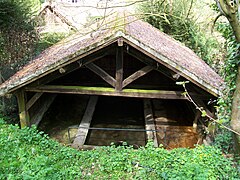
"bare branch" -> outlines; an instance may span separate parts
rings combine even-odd
[[[137,0],[132,2],[131,2],[127,4],[121,5],[116,5],[104,7],[95,6],[85,5],[66,5],[66,7],[73,7],[71,6],[77,7],[88,8],[103,9],[110,9],[124,7],[131,6],[135,4],[145,2],[149,0]]]
[[[193,4],[193,0],[191,0],[191,3],[186,17],[187,19],[189,17]]]
[[[224,15],[221,13],[214,19],[214,21],[211,29],[211,33],[213,33],[213,30],[216,23],[218,19],[222,16]]]

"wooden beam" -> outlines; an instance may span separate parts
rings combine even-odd
[[[112,86],[115,87],[116,83],[116,80],[106,72],[98,66],[93,63],[92,63],[85,65],[86,67],[99,76],[105,81]]]
[[[94,113],[98,98],[98,96],[91,96],[89,100],[88,105],[87,104],[86,110],[79,126],[76,136],[72,145],[75,148],[83,146],[86,140],[87,135],[89,130],[88,129],[90,126],[92,118]]]
[[[30,126],[30,120],[29,113],[26,107],[26,94],[23,90],[19,90],[21,91],[18,91],[16,95],[17,97],[18,104],[19,114],[20,124],[21,128],[28,126]]]
[[[155,122],[153,114],[151,100],[149,99],[144,99],[144,109],[145,125],[145,129],[148,130],[147,132],[146,130],[147,140],[152,140],[154,142],[154,146],[157,147],[158,147],[158,142],[156,133],[156,129]],[[152,131],[148,131],[150,130],[152,130]]]
[[[42,85],[44,86],[32,87],[26,87],[25,90],[31,92],[45,92],[49,93],[76,94],[83,94],[94,95],[113,96],[130,97],[145,98],[166,99],[179,99],[188,100],[188,98],[184,96],[183,96],[181,91],[173,91],[155,90],[135,89],[123,89],[122,91],[118,92],[113,88],[99,87],[76,86],[71,86],[51,85]],[[189,93],[192,97],[196,97],[204,99],[209,99],[209,96],[206,96],[193,93]]]
[[[116,87],[115,87],[117,91],[121,91],[122,90],[123,72],[123,46],[119,46],[117,47],[116,56]]]
[[[124,43],[123,38],[119,38],[117,41],[118,46],[121,47],[122,47]]]
[[[39,93],[37,93],[28,101],[26,105],[26,109],[29,110],[34,104],[43,94],[43,92]]]
[[[131,75],[124,80],[123,83],[122,87],[125,87],[126,86],[137,79],[143,76],[154,69],[152,66],[146,66],[144,67]]]
[[[47,98],[46,96],[45,99],[45,100],[41,107],[38,111],[38,112],[34,114],[31,120],[31,125],[35,125],[38,126],[38,125],[41,121],[44,115],[47,111],[52,103],[56,97],[58,95],[54,94],[48,94]]]
[[[127,50],[126,52],[133,57],[146,64],[147,65],[154,67],[155,71],[156,70],[167,77],[173,80],[174,81],[176,81],[176,79],[172,77],[172,74],[176,74],[176,73],[169,69],[168,70],[166,66],[165,68],[162,64],[160,64],[156,61],[142,53],[139,52],[133,48],[129,48],[128,52]]]

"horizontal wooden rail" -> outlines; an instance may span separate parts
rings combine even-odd
[[[129,97],[146,98],[167,99],[179,99],[188,100],[187,97],[183,96],[181,91],[175,91],[155,90],[134,89],[124,89],[121,91],[117,91],[113,88],[103,87],[96,87],[76,86],[72,86],[52,85],[42,85],[44,86],[32,87],[26,87],[25,89],[26,91],[35,92],[58,93],[69,94],[78,94],[97,95],[112,96]],[[209,99],[209,96],[202,95],[194,93],[190,93],[190,95],[196,98],[207,100],[205,99]]]

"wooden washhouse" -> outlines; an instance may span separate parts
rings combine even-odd
[[[192,147],[196,144],[202,142],[202,136],[198,130],[204,123],[200,113],[186,95],[184,88],[176,82],[187,82],[185,85],[188,93],[193,101],[200,107],[204,108],[208,115],[214,116],[214,109],[210,102],[216,99],[221,93],[223,81],[211,68],[190,49],[147,23],[126,12],[122,12],[106,17],[103,21],[74,34],[49,48],[44,51],[9,79],[0,85],[0,95],[15,94],[18,101],[20,123],[21,127],[41,124],[44,119],[50,119],[56,124],[63,122],[72,127],[78,127],[71,142],[74,147],[80,148],[86,146],[101,146],[124,142],[135,146],[144,146],[148,140],[152,140],[157,148],[161,144],[168,149],[179,147]],[[74,123],[67,123],[73,119]]]

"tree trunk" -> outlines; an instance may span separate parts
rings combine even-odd
[[[228,19],[233,30],[234,34],[236,38],[236,41],[239,42],[240,42],[240,25],[239,21],[237,17],[237,15],[233,16],[227,16],[227,20]]]
[[[232,108],[231,121],[231,125],[232,129],[240,133],[240,65],[239,63],[238,70],[238,75],[236,83],[236,89],[233,96]],[[235,134],[234,133],[234,138],[235,144],[234,142],[235,148],[234,146],[236,154],[240,154],[240,136]]]
[[[240,7],[239,1],[225,0],[215,0],[221,12],[228,20],[233,30],[237,43],[240,43],[240,24],[238,15],[239,5]],[[240,63],[238,66],[238,74],[236,84],[236,89],[233,96],[232,106],[231,123],[231,128],[237,132],[240,133]],[[240,136],[234,134],[234,140],[235,152],[236,154],[240,154]],[[237,57],[236,60],[237,62]]]
[[[231,0],[214,0],[216,1],[219,8],[222,13],[228,20],[233,30],[237,42],[240,42],[240,23],[238,17],[238,9],[240,5],[239,2],[234,2]]]

